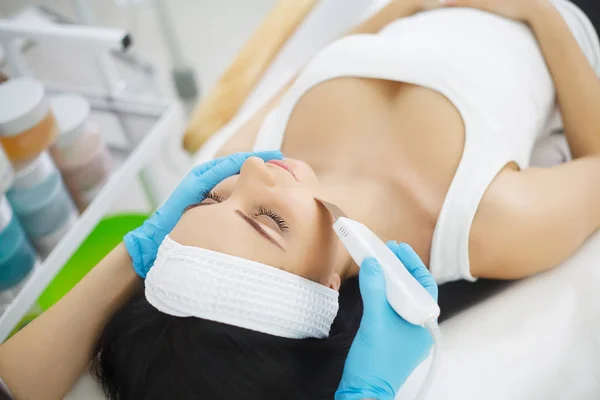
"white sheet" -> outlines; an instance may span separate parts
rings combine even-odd
[[[595,234],[579,252],[562,265],[543,274],[515,283],[503,291],[454,317],[442,324],[445,345],[441,370],[427,398],[454,400],[476,399],[497,400],[574,399],[583,400],[600,398],[600,299],[598,292],[600,281],[600,234]],[[399,395],[397,399],[412,399],[428,367],[425,363],[413,375]]]
[[[600,294],[600,234],[596,234],[574,257],[561,266],[546,273],[515,283],[505,290],[469,309],[442,324],[445,346],[440,372],[427,399],[464,400],[472,399],[499,400],[555,400],[572,399],[583,400],[600,399]],[[357,21],[387,2],[386,0],[323,0],[282,51],[238,116],[215,136],[196,156],[195,161],[199,163],[212,158],[217,150],[237,129],[246,119],[293,76],[306,60],[324,45],[350,28]],[[429,365],[426,361],[411,377],[399,394],[398,399],[413,399]],[[339,11],[346,8],[349,14],[340,19]]]

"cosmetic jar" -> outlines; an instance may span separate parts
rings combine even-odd
[[[33,161],[16,169],[12,188],[7,193],[7,197],[15,213],[19,219],[28,237],[42,258],[46,257],[74,224],[77,219],[78,214],[65,186],[59,172],[48,153],[44,152]]]
[[[95,125],[88,121],[90,110],[89,102],[85,98],[75,95],[62,95],[51,98],[51,107],[56,119],[59,132],[58,138],[51,149],[51,153],[78,208],[81,212],[87,207],[109,179],[111,168],[111,159],[110,154],[101,134]]]
[[[10,161],[14,164],[25,163],[35,158],[42,152],[48,149],[55,139],[58,132],[55,119],[51,111],[49,102],[45,96],[45,89],[41,82],[34,79],[25,77],[13,79],[0,84],[0,143],[3,147]]]
[[[36,255],[18,219],[14,214],[7,199],[4,195],[0,195],[0,294],[1,292],[0,301],[6,303],[7,299],[11,295],[7,291],[16,287],[27,277],[34,267],[36,263]]]

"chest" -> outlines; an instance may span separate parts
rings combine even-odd
[[[382,239],[409,242],[426,262],[429,257],[431,239],[440,210],[461,157],[464,144],[464,127],[459,113],[445,97],[434,91],[413,85],[381,80],[345,78],[323,83],[306,93],[297,104],[287,124],[282,149],[286,156],[301,159],[310,164],[323,184],[332,189],[331,195],[351,217],[364,222]]]
[[[326,82],[310,90],[299,100],[287,124],[281,151],[289,157],[301,159],[310,164],[317,173],[334,170],[341,171],[347,176],[363,176],[371,171],[400,186],[426,193],[428,197],[443,198],[450,184],[461,157],[464,146],[464,126],[459,112],[444,96],[433,90],[405,83],[371,79],[343,78]]]

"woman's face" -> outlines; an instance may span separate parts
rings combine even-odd
[[[339,288],[340,277],[334,270],[337,244],[337,240],[331,226],[332,222],[330,214],[314,197],[319,197],[319,183],[312,169],[301,161],[289,159],[264,163],[260,158],[251,157],[243,164],[240,174],[226,179],[216,186],[206,200],[186,211],[170,236],[180,244],[200,247],[266,264],[299,275],[335,289]]]

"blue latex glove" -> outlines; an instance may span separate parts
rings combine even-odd
[[[401,318],[392,308],[386,300],[384,274],[380,265],[373,259],[366,259],[361,266],[359,274],[359,282],[364,308],[361,324],[346,360],[341,382],[335,396],[335,400],[355,400],[364,399],[393,400],[397,392],[415,368],[428,356],[432,343],[431,334],[424,328],[413,325]],[[387,245],[403,263],[407,269],[431,295],[437,302],[438,288],[435,281],[418,256],[409,245],[388,241]]]
[[[282,154],[278,151],[269,151],[253,153],[239,153],[207,162],[194,168],[182,181],[162,206],[138,228],[128,233],[124,238],[124,242],[132,260],[134,269],[140,277],[145,278],[155,260],[159,247],[166,235],[172,231],[182,215],[185,208],[191,205],[196,204],[204,200],[209,192],[221,181],[231,176],[239,173],[242,165],[246,159],[252,156],[257,156],[266,161],[274,159],[282,159]]]

